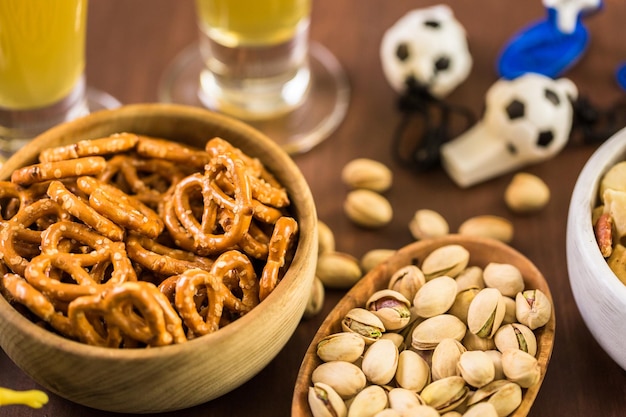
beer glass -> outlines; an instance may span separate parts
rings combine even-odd
[[[345,116],[349,99],[349,86],[342,68],[334,56],[323,46],[309,41],[309,30],[312,0],[195,0],[199,41],[182,51],[163,75],[159,89],[160,101],[188,104],[206,107],[236,117],[261,130],[290,153],[305,152],[330,135]]]
[[[6,158],[23,146],[26,142],[45,130],[59,123],[87,114],[91,110],[116,107],[121,104],[109,95],[86,87],[84,77],[86,24],[88,0],[0,0],[0,157]]]

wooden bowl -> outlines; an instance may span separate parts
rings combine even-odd
[[[96,409],[127,413],[154,413],[185,408],[211,400],[236,388],[254,376],[268,364],[284,346],[295,330],[304,311],[314,276],[317,257],[317,216],[311,193],[300,171],[288,155],[263,134],[240,122],[201,109],[174,105],[144,104],[123,107],[115,110],[98,112],[45,132],[12,157],[0,170],[0,179],[7,180],[14,169],[34,162],[41,149],[109,135],[116,132],[131,132],[165,138],[200,147],[213,136],[221,136],[253,157],[258,157],[287,189],[300,230],[297,246],[292,263],[281,281],[272,293],[248,314],[215,332],[181,344],[143,349],[116,349],[91,346],[70,340],[37,326],[15,310],[4,298],[0,296],[0,345],[11,359],[27,374],[48,390],[69,400]]]
[[[363,277],[339,302],[322,323],[307,351],[300,368],[295,387],[292,404],[292,417],[312,417],[308,402],[308,390],[311,385],[311,377],[313,370],[322,363],[316,353],[317,344],[325,336],[342,331],[340,323],[345,314],[354,307],[363,307],[370,295],[379,290],[387,288],[390,277],[401,267],[410,264],[420,265],[425,256],[439,247],[451,244],[460,244],[470,252],[469,265],[484,267],[490,262],[509,263],[515,265],[522,273],[527,288],[540,289],[547,295],[552,303],[552,299],[548,284],[541,273],[530,260],[506,244],[490,239],[457,235],[451,235],[443,237],[415,242],[400,249],[390,258],[376,267]],[[538,350],[537,356],[541,369],[541,379],[537,384],[523,391],[523,402],[510,416],[519,417],[527,415],[536,397],[546,372],[553,348],[555,328],[554,307],[550,320],[543,328],[536,330]]]
[[[569,279],[575,301],[583,319],[592,335],[609,356],[626,371],[626,287],[611,270],[600,252],[595,236],[592,224],[592,209],[597,206],[600,182],[605,173],[618,162],[626,160],[626,129],[623,129],[601,145],[590,158],[580,172],[572,194],[568,215],[566,248]]]

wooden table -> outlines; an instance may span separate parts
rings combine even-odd
[[[398,248],[413,241],[407,225],[415,209],[432,208],[446,217],[453,231],[467,218],[481,214],[494,214],[509,218],[516,228],[512,245],[534,261],[549,281],[556,306],[557,329],[553,355],[543,386],[531,411],[532,416],[621,416],[626,406],[626,373],[606,355],[592,337],[578,311],[569,286],[565,253],[565,228],[570,195],[579,171],[594,150],[596,145],[571,145],[551,160],[524,169],[543,178],[552,191],[551,202],[542,212],[531,216],[517,216],[508,211],[503,201],[503,193],[513,174],[509,174],[468,189],[459,189],[441,169],[419,174],[398,166],[392,157],[390,140],[401,117],[395,107],[397,97],[384,78],[378,56],[379,46],[383,32],[408,10],[438,3],[434,1],[382,0],[315,0],[311,36],[328,47],[344,65],[352,87],[351,104],[345,121],[329,139],[306,154],[293,157],[308,180],[316,200],[320,218],[332,227],[336,235],[337,249],[361,257],[366,251],[376,248]],[[180,50],[197,39],[192,0],[91,0],[89,7],[87,79],[90,85],[107,91],[125,103],[157,101],[157,82],[166,67]],[[470,78],[446,99],[450,102],[467,106],[478,116],[482,109],[484,93],[496,79],[495,64],[500,48],[520,28],[545,14],[540,1],[496,0],[448,0],[449,4],[466,29],[474,62]],[[301,323],[284,349],[262,372],[238,389],[209,403],[162,416],[288,416],[290,411],[293,388],[302,357],[322,319],[343,295],[342,291],[328,291],[322,314]],[[580,92],[600,107],[607,107],[625,95],[615,84],[614,71],[626,58],[623,24],[626,19],[626,3],[620,0],[605,0],[605,11],[586,20],[591,34],[591,45],[583,59],[566,75],[578,84]],[[345,163],[356,157],[374,158],[392,167],[395,175],[392,189],[386,195],[395,209],[393,223],[379,230],[365,230],[352,225],[343,214],[342,205],[347,189],[340,183],[340,171]],[[117,415],[81,407],[50,393],[50,401],[43,409],[34,410],[21,406],[0,407],[0,416],[87,416],[100,417]],[[0,358],[0,386],[23,390],[39,387],[18,369],[2,352]]]

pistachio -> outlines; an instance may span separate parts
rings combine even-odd
[[[431,365],[432,379],[437,380],[451,376],[459,376],[459,371],[457,365],[462,354],[468,350],[460,342],[454,339],[448,338],[449,339],[444,339],[434,348],[431,360]]]
[[[384,325],[376,315],[369,311],[363,308],[353,308],[345,316],[341,323],[343,331],[352,332],[357,334],[364,338],[365,343],[368,345],[379,339],[385,331]]]
[[[324,304],[325,294],[325,289],[323,284],[321,280],[316,276],[314,278],[311,290],[303,316],[305,318],[311,318],[320,313],[323,308]]]
[[[386,260],[397,251],[393,249],[374,249],[369,251],[364,254],[360,261],[360,265],[363,272],[366,273],[372,270],[378,265]]]
[[[480,337],[469,331],[465,335],[461,342],[465,346],[467,350],[479,350],[483,351],[497,348],[496,347],[493,338],[488,338]]]
[[[502,324],[508,324],[512,323],[517,322],[516,313],[516,303],[514,299],[503,295],[503,299],[505,306],[505,314],[503,319]]]
[[[426,319],[417,325],[412,333],[412,345],[415,349],[422,350],[428,350],[433,349],[444,339],[451,338],[460,341],[464,336],[466,332],[466,325],[453,315],[443,314]]]
[[[333,232],[327,224],[322,221],[318,219],[317,225],[318,235],[318,254],[326,253],[335,251],[335,237]]]
[[[425,284],[425,278],[421,269],[414,265],[407,265],[397,270],[391,277],[387,288],[400,292],[409,300],[413,300],[417,291]]]
[[[389,332],[385,332],[381,337],[381,339],[388,339],[392,341],[397,348],[401,351],[403,350],[405,346],[404,343],[404,339],[403,335],[399,333]]]
[[[510,210],[517,213],[529,213],[539,211],[547,205],[550,199],[550,189],[542,179],[535,175],[524,172],[515,174],[505,191],[504,196],[505,203]]]
[[[375,385],[370,385],[365,388],[356,395],[352,401],[348,410],[348,417],[370,417],[381,411],[387,407],[388,403],[387,393],[381,386]]]
[[[494,341],[497,348],[502,352],[508,349],[519,349],[535,357],[537,350],[537,344],[536,337],[532,330],[523,324],[517,323],[509,323],[499,328],[494,337]]]
[[[528,290],[518,293],[515,300],[516,313],[516,317],[519,322],[527,326],[532,330],[534,330],[545,325],[550,319],[552,310],[551,303],[547,296],[541,290],[536,289],[532,290]]]
[[[439,276],[446,275],[453,278],[457,276],[462,271],[467,267],[469,260],[469,251],[462,246],[455,244],[438,247],[425,257],[421,266],[421,269],[424,274],[427,281]]]
[[[541,370],[538,362],[536,358],[530,354],[519,349],[506,349],[502,354],[502,363],[503,371],[507,379],[517,383],[523,388],[528,388],[538,383],[541,377]]]
[[[487,402],[483,402],[472,406],[461,416],[464,417],[499,417],[497,412],[494,406]]]
[[[410,308],[411,302],[404,297],[400,292],[388,289],[384,289],[376,292],[370,296],[366,303],[366,309],[373,312],[382,322],[386,330],[399,330],[403,328],[409,323],[411,316]]]
[[[449,309],[448,313],[454,315],[466,324],[467,324],[467,315],[470,303],[480,291],[480,289],[475,287],[471,287],[460,291],[456,294],[455,299],[453,304]]]
[[[375,384],[384,385],[390,382],[395,375],[398,366],[399,354],[398,349],[392,341],[387,339],[379,339],[369,346],[364,355],[361,367],[363,372],[368,380]]]
[[[520,270],[515,266],[511,264],[491,262],[484,268],[483,277],[485,283],[487,287],[496,288],[500,291],[502,295],[510,297],[515,297],[517,293],[524,290],[524,281]]]
[[[363,277],[363,275],[357,259],[350,255],[342,252],[326,252],[319,255],[316,268],[316,274],[326,288],[348,289]]]
[[[483,278],[483,271],[481,267],[475,266],[468,266],[467,268],[457,275],[455,279],[458,287],[458,291],[462,291],[468,288],[476,288],[481,289],[485,287],[485,284]]]
[[[502,217],[491,215],[482,215],[470,218],[465,221],[459,226],[458,233],[464,235],[486,237],[498,240],[507,243],[511,242],[513,237],[513,226],[510,221]]]
[[[500,351],[493,349],[483,351],[488,355],[492,361],[494,365],[495,373],[494,380],[503,379],[505,378],[502,368],[502,355]]]
[[[311,378],[313,384],[319,383],[323,383],[333,388],[339,396],[345,400],[352,397],[362,390],[366,385],[366,377],[359,367],[349,362],[341,361],[324,362],[313,370]]]
[[[342,170],[341,177],[344,183],[350,187],[355,188],[363,188],[377,192],[383,192],[389,189],[392,185],[393,175],[391,170],[384,164],[376,160],[365,158],[357,158],[347,163]]]
[[[399,412],[401,416],[412,415],[412,411],[425,404],[420,396],[414,391],[403,388],[392,388],[388,393],[389,407]]]
[[[467,404],[469,406],[483,402],[487,402],[493,405],[499,417],[504,417],[510,415],[521,404],[522,398],[522,391],[520,386],[516,383],[502,379],[499,379],[492,382],[474,392],[468,399]]]
[[[428,363],[418,354],[411,350],[404,350],[399,355],[398,366],[395,377],[398,386],[412,391],[419,392],[426,386],[430,379],[430,369]]]
[[[436,211],[428,209],[420,209],[415,212],[409,223],[409,229],[414,239],[419,240],[436,237],[444,236],[449,233],[449,227],[448,223],[444,217]]]
[[[314,417],[345,417],[347,414],[347,410],[344,401],[336,392],[333,388],[326,384],[320,382],[316,382],[313,387],[309,387],[308,396],[308,400],[313,416]]]
[[[442,314],[449,310],[454,303],[456,297],[457,289],[456,281],[454,279],[444,275],[433,279],[425,283],[417,292],[414,298],[413,303],[415,307],[415,312],[421,317],[427,318]]]
[[[493,336],[501,324],[505,313],[505,305],[500,291],[494,288],[484,288],[474,298],[470,304],[468,311],[468,327],[471,333],[484,338],[489,338]]]
[[[495,376],[495,367],[490,357],[483,351],[477,350],[462,352],[457,366],[461,376],[471,387],[479,388],[494,380]]]
[[[462,403],[464,402],[469,393],[469,389],[461,376],[450,376],[433,382],[425,387],[422,391],[420,395],[427,405],[431,406],[441,413],[453,410]]]
[[[344,210],[349,219],[356,224],[364,227],[373,228],[381,227],[387,224],[392,220],[393,214],[393,210],[391,205],[385,197],[373,191],[364,189],[359,189],[349,192],[344,202]]]
[[[350,332],[341,332],[326,336],[317,343],[317,354],[320,359],[325,362],[334,361],[338,361],[355,362],[363,354],[365,347],[365,341],[360,335]]]

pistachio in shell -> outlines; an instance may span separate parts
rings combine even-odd
[[[495,373],[494,380],[503,379],[505,378],[502,368],[502,353],[495,349],[491,349],[483,351],[490,357],[494,365]]]
[[[316,268],[316,276],[321,280],[326,288],[345,289],[349,288],[362,278],[362,272],[358,260],[353,256],[343,252],[334,251],[321,253],[318,257]]]
[[[489,338],[479,337],[468,330],[465,335],[461,342],[467,350],[487,350],[496,349],[495,343],[493,338]]]
[[[454,278],[468,266],[470,254],[468,250],[462,246],[457,244],[450,244],[438,248],[429,253],[422,262],[421,269],[424,274],[427,281],[439,276],[444,275]]]
[[[480,337],[487,338],[492,337],[500,326],[503,320],[506,308],[505,303],[499,290],[495,288],[484,288],[476,295],[470,304],[468,311],[468,325],[470,332]]]
[[[380,248],[370,250],[363,255],[360,260],[360,265],[363,272],[366,273],[372,270],[378,265],[386,260],[392,256],[396,251],[395,249],[390,249]]]
[[[413,391],[403,388],[392,388],[388,393],[389,407],[398,412],[403,416],[407,415],[417,408],[425,404],[420,395]]]
[[[334,233],[328,225],[322,221],[318,219],[317,225],[318,235],[318,254],[330,252],[334,252],[336,247],[335,242],[335,238]]]
[[[393,273],[388,284],[388,288],[399,292],[405,296],[409,300],[413,300],[416,293],[424,284],[426,282],[425,277],[421,269],[415,265],[407,265],[402,267]]]
[[[485,284],[483,278],[483,268],[473,265],[469,266],[459,273],[455,278],[458,288],[459,292],[464,290],[468,288],[476,288],[481,289],[485,287]]]
[[[519,322],[527,326],[532,330],[534,330],[543,326],[549,321],[552,313],[552,308],[551,303],[545,293],[538,289],[531,289],[518,293],[515,300],[516,312],[516,317]]]
[[[436,409],[440,413],[442,413],[453,410],[465,401],[469,393],[469,389],[462,377],[458,376],[450,376],[433,382],[425,387],[420,394],[425,403]]]
[[[452,305],[448,311],[448,313],[456,316],[462,321],[467,324],[467,315],[469,306],[476,295],[481,289],[477,287],[470,287],[464,289],[457,292],[455,299]]]
[[[333,388],[326,384],[318,382],[308,389],[308,401],[313,417],[345,417],[347,414],[347,408],[342,398],[336,392]]]
[[[317,345],[317,354],[320,359],[325,362],[341,360],[339,361],[354,362],[361,357],[365,349],[365,341],[362,336],[352,332],[342,332],[329,335],[320,340]]]
[[[507,379],[517,383],[523,388],[528,388],[539,382],[541,377],[541,370],[537,359],[528,353],[518,349],[509,349],[502,352],[502,363],[503,371]]]
[[[403,350],[399,355],[398,365],[395,377],[398,386],[412,391],[419,392],[423,389],[430,380],[430,369],[428,363],[418,354],[411,350]]]
[[[363,357],[361,368],[367,379],[374,384],[385,385],[389,383],[395,375],[398,366],[399,354],[398,349],[392,341],[387,339],[379,339],[369,346]]]
[[[470,407],[461,417],[499,417],[497,412],[494,406],[487,402],[481,402]]]
[[[517,383],[502,379],[498,379],[477,390],[468,397],[467,405],[471,407],[473,405],[482,402],[487,402],[493,405],[499,417],[506,417],[519,407],[522,401],[522,389]]]
[[[412,347],[419,350],[429,350],[433,349],[444,339],[451,338],[459,341],[463,339],[467,329],[466,325],[455,316],[448,314],[441,314],[427,319],[418,324],[414,329],[412,333]]]
[[[356,395],[351,402],[348,411],[348,417],[372,416],[386,408],[388,404],[387,392],[380,385],[369,385]]]
[[[520,270],[512,264],[491,262],[483,269],[483,278],[487,287],[496,288],[500,291],[502,295],[510,297],[515,297],[517,293],[524,290],[524,281]]]
[[[336,393],[345,400],[352,397],[362,390],[366,385],[367,381],[363,372],[359,367],[352,363],[343,361],[334,361],[322,363],[313,370],[311,377],[312,384],[323,383],[333,388]]]
[[[414,311],[421,317],[427,318],[442,314],[449,310],[454,303],[457,292],[457,285],[455,280],[448,276],[443,275],[432,279],[424,284],[417,292],[413,300],[414,307]]]
[[[516,301],[512,298],[507,296],[503,296],[503,300],[505,304],[505,314],[503,319],[502,324],[508,324],[517,322],[516,313]]]
[[[323,284],[321,280],[315,275],[312,285],[310,294],[303,314],[303,318],[307,319],[315,316],[320,313],[323,308],[324,304],[325,294],[325,289]]]
[[[357,333],[364,338],[366,344],[368,345],[379,339],[386,330],[381,320],[373,313],[363,308],[358,307],[352,309],[346,314],[341,323],[343,331]]]
[[[457,366],[461,377],[472,387],[479,388],[493,381],[495,377],[495,368],[491,359],[484,351],[478,350],[468,351],[461,354]]]
[[[366,303],[366,309],[375,314],[382,322],[386,330],[398,330],[404,328],[409,322],[411,318],[411,310],[410,312],[411,302],[403,295],[395,290],[385,289],[376,292],[370,296]]]
[[[468,350],[457,340],[449,338],[448,339],[444,339],[434,348],[431,359],[431,365],[432,379],[436,380],[451,376],[459,376],[459,371],[457,365],[462,354]]]
[[[493,338],[497,349],[503,352],[508,349],[519,349],[533,356],[535,356],[537,352],[537,343],[535,334],[530,328],[520,323],[510,323],[500,327]]]

